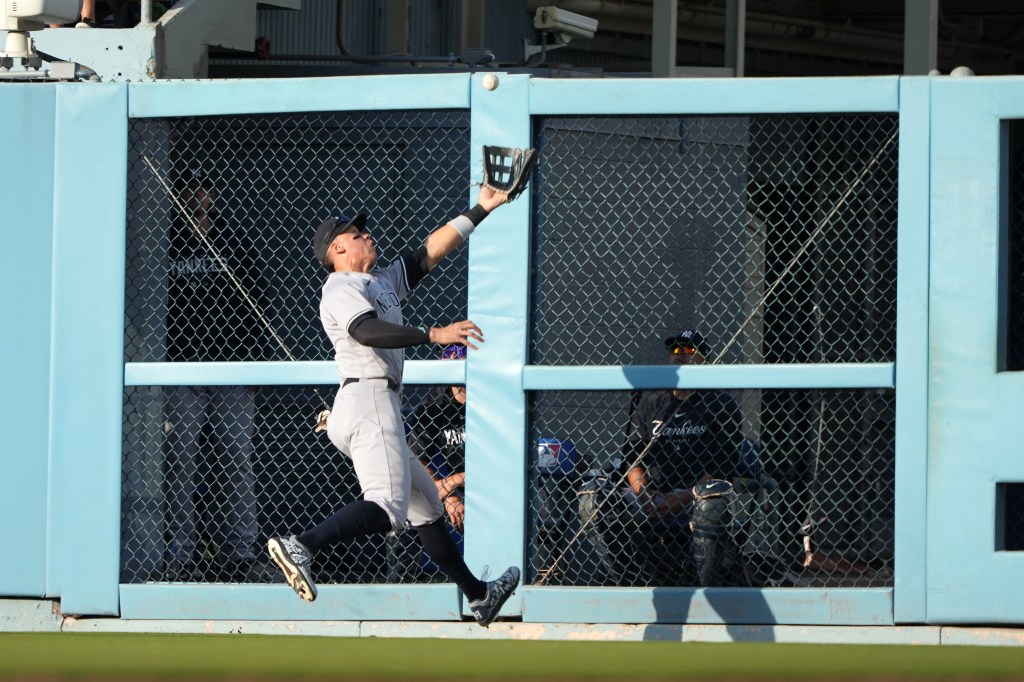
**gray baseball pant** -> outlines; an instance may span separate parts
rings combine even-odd
[[[401,412],[400,394],[388,388],[386,379],[364,379],[338,389],[328,424],[328,435],[333,444],[351,460],[365,500],[376,503],[386,511],[396,531],[406,525],[422,526],[442,518],[443,511],[435,483],[426,469],[408,447]]]

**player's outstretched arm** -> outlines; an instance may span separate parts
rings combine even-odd
[[[482,343],[484,339],[481,329],[470,320],[463,320],[444,327],[434,327],[427,329],[387,322],[378,319],[374,313],[367,313],[356,318],[349,327],[349,333],[356,342],[362,345],[375,348],[403,348],[428,343],[433,343],[442,345],[459,344],[475,350],[479,347],[474,342]]]
[[[477,205],[447,223],[433,232],[426,240],[427,260],[427,268],[431,269],[442,260],[456,247],[468,238],[474,229],[495,209],[508,201],[508,194],[485,186],[480,189]]]

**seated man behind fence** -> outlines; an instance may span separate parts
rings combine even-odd
[[[633,415],[623,457],[629,486],[652,521],[650,562],[654,581],[660,584],[677,584],[693,581],[701,585],[722,584],[724,579],[717,570],[718,558],[707,553],[720,551],[727,542],[727,528],[719,528],[723,519],[713,515],[724,514],[728,503],[728,490],[722,485],[707,487],[696,505],[694,491],[701,492],[697,484],[721,479],[731,482],[737,475],[742,437],[739,407],[729,395],[714,390],[672,389],[646,392],[641,398]],[[670,363],[686,366],[704,364],[708,348],[701,334],[690,329],[664,340]]]

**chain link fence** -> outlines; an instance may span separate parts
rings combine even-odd
[[[311,255],[314,228],[329,215],[365,212],[383,262],[419,245],[429,232],[464,209],[468,193],[469,117],[465,111],[325,113],[134,120],[130,121],[124,359],[128,362],[331,360],[334,355],[319,323],[319,291],[326,276]],[[266,536],[301,531],[359,495],[354,474],[326,438],[312,433],[314,415],[333,400],[334,387],[136,387],[125,390],[121,580],[130,583],[153,581],[265,581],[276,575],[261,563]],[[318,555],[316,570],[322,582],[374,582],[430,579],[431,566],[416,556],[396,560],[395,537],[362,540],[341,551]],[[466,317],[466,249],[457,250],[422,283],[403,310],[410,325],[445,323]],[[431,348],[410,348],[408,358],[432,359]],[[408,388],[407,404],[416,404],[416,389]]]
[[[665,363],[665,337],[696,328],[708,343],[707,362],[739,363],[891,362],[895,349],[896,117],[891,115],[547,118],[534,121],[541,161],[534,177],[531,363],[544,365]],[[312,231],[323,218],[341,211],[365,211],[384,259],[420,242],[430,229],[464,208],[470,155],[467,112],[358,112],[344,113],[134,120],[130,125],[125,361],[328,360],[332,356],[317,317],[322,277],[309,252]],[[893,395],[891,391],[767,391],[754,388],[725,395],[715,405],[734,405],[737,439],[729,507],[717,506],[703,554],[727,557],[713,575],[701,572],[687,518],[641,519],[621,488],[625,439],[642,397],[618,391],[555,391],[530,394],[529,510],[528,581],[575,585],[634,584],[781,584],[847,586],[891,584],[893,515]],[[312,435],[312,419],[334,388],[132,387],[125,390],[122,581],[262,581],[280,579],[260,561],[266,536],[306,529],[358,494],[354,474],[325,438]],[[325,551],[316,561],[317,582],[419,582],[440,579],[409,531]],[[461,249],[423,284],[404,311],[413,325],[465,317],[466,254]],[[439,479],[459,473],[463,432],[440,413],[423,421],[437,435],[420,449]],[[453,394],[447,387],[410,387],[403,398],[414,430],[419,407]],[[445,504],[455,526],[460,485]],[[409,358],[431,359],[430,347],[410,349]],[[608,498],[615,513],[591,501]],[[662,452],[649,461],[665,470]]]
[[[540,158],[535,189],[532,354],[533,364],[627,365],[661,363],[661,339],[684,329],[699,329],[715,346],[713,361],[727,363],[881,362],[895,360],[897,121],[895,114],[872,115],[540,118],[534,124]]]
[[[125,361],[326,360],[334,355],[319,323],[319,292],[326,275],[311,256],[313,230],[328,216],[364,212],[384,263],[406,249],[419,246],[430,231],[464,209],[468,191],[469,135],[468,112],[365,112],[132,120],[129,131],[127,279]],[[440,264],[403,309],[410,325],[456,320],[465,315],[466,249],[460,249]],[[409,358],[427,358],[430,349],[410,349]]]
[[[316,524],[361,494],[351,465],[322,434],[313,434],[312,418],[321,407],[322,387],[203,387],[132,387],[126,391],[124,406],[124,443],[122,525],[122,582],[270,582],[283,580],[276,568],[266,560],[264,549],[268,537],[299,532]],[[435,566],[421,551],[414,530],[401,530],[383,537],[365,537],[344,547],[324,548],[313,563],[318,583],[426,582],[441,579]],[[413,449],[440,481],[463,472],[464,410],[450,399],[451,387],[407,386],[403,392]],[[446,497],[449,509],[462,500],[463,486],[455,484]],[[461,533],[452,528],[453,536],[461,546]]]
[[[716,454],[717,462],[680,459],[674,442],[682,431],[667,413],[659,442],[667,447],[629,448],[644,394],[619,391],[552,391],[531,395],[531,441],[537,445],[529,460],[530,512],[529,581],[547,585],[748,586],[805,586],[858,587],[891,585],[893,564],[895,399],[892,390],[746,390],[733,392],[700,391],[670,409],[701,400],[714,407],[703,421],[687,412],[689,428],[726,429],[730,410],[739,436],[734,449]],[[686,481],[692,486],[706,472],[730,479],[733,489],[717,509],[707,510],[717,528],[710,539],[693,532],[690,524],[710,521],[708,516],[699,517],[696,504],[667,504],[681,489],[663,482]],[[646,490],[636,490],[627,474],[638,468],[651,478]]]
[[[897,118],[889,114],[864,115],[555,117],[534,120],[540,160],[536,178],[531,360],[544,365],[626,365],[669,363],[669,340],[688,330],[698,332],[700,361],[727,364],[884,362],[895,360],[897,181]],[[703,390],[681,401],[666,392],[645,409],[643,396],[613,391],[536,393],[531,400],[530,527],[530,580],[537,584],[598,585],[788,585],[861,586],[892,583],[894,478],[893,405],[892,391],[744,391],[731,396]],[[705,475],[732,480],[732,495],[689,502],[686,491]],[[626,447],[631,420],[651,422],[631,437],[643,444],[664,427],[639,468],[631,466],[642,447]],[[631,485],[626,475],[633,469],[647,478]]]

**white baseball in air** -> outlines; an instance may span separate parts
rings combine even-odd
[[[486,74],[482,80],[482,84],[484,88],[489,91],[493,91],[497,88],[499,83],[499,79],[493,74]]]

